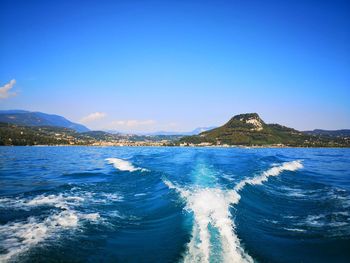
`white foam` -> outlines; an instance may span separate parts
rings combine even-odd
[[[239,240],[234,231],[235,226],[233,220],[231,219],[230,206],[233,203],[237,203],[239,198],[236,192],[232,191],[227,191],[216,188],[207,188],[187,190],[174,185],[170,181],[165,181],[168,187],[176,190],[186,201],[186,210],[193,212],[195,221],[194,227],[192,231],[192,237],[190,242],[188,245],[188,252],[184,258],[184,262],[210,262],[210,250],[211,246],[210,241],[211,236],[208,228],[210,224],[219,231],[223,257],[224,262],[253,262],[252,258],[244,252],[241,248]]]
[[[0,199],[0,206],[5,207],[11,207],[12,209],[16,209],[27,210],[31,207],[38,206],[51,206],[62,209],[67,209],[71,206],[75,206],[79,204],[85,200],[85,198],[78,196],[74,196],[63,193],[65,194],[53,195],[45,195],[45,194],[37,196],[31,199],[9,198],[4,198]]]
[[[348,213],[346,212],[337,212],[327,215],[323,214],[317,215],[309,215],[305,218],[304,222],[299,223],[298,225],[305,225],[316,228],[325,227],[323,226],[331,227],[335,227],[348,226],[350,223],[349,224],[349,219],[347,217]],[[344,217],[345,216],[347,218],[340,218],[335,223],[334,218],[334,216],[339,216],[339,215]],[[333,218],[332,221],[329,217]]]
[[[310,226],[319,227],[323,226],[324,224],[324,223],[320,221],[324,218],[324,215],[308,215],[306,219],[305,220],[306,224]]]
[[[304,229],[294,228],[285,228],[283,229],[291,232],[305,232],[305,230]]]
[[[65,194],[60,194],[58,195],[40,195],[32,199],[13,199],[12,203],[10,198],[3,199],[2,201],[9,205],[10,207],[23,209],[33,206],[51,206],[57,208],[51,212],[51,214],[45,218],[41,217],[28,217],[25,221],[11,222],[4,225],[0,225],[0,250],[5,251],[4,253],[0,254],[0,262],[6,262],[16,256],[26,251],[50,237],[65,229],[76,229],[82,221],[97,222],[100,218],[99,213],[83,213],[77,212],[74,208],[86,199],[79,196],[72,196]],[[107,197],[115,198],[117,197],[113,195]]]
[[[144,196],[148,194],[146,193],[137,193],[139,194],[134,194],[135,197]]]
[[[131,172],[138,171],[145,172],[143,171],[148,171],[147,169],[135,167],[133,164],[128,161],[122,159],[116,158],[107,158],[106,161],[108,161],[109,164],[111,164],[117,169],[121,171],[127,171]]]
[[[33,206],[43,206],[45,205],[50,206],[54,206],[58,208],[67,209],[69,205],[71,205],[84,201],[84,198],[77,196],[64,196],[62,194],[58,195],[42,195],[38,196],[33,199],[23,203],[26,205]]]
[[[218,230],[222,251],[223,262],[253,262],[253,259],[245,252],[241,245],[238,237],[235,232],[235,224],[230,211],[230,206],[238,204],[241,197],[238,192],[247,184],[256,185],[261,184],[271,176],[277,176],[282,172],[287,170],[292,172],[303,167],[300,161],[292,161],[294,162],[283,163],[282,165],[273,167],[256,177],[239,182],[233,190],[225,190],[218,188],[182,188],[164,179],[165,184],[171,189],[175,189],[180,194],[182,198],[186,200],[186,210],[192,212],[194,216],[194,225],[192,231],[192,237],[188,245],[187,253],[184,257],[184,262],[209,262],[211,254],[211,234],[209,230],[209,226],[215,227]]]
[[[91,213],[89,214],[83,214],[80,216],[84,219],[86,219],[92,221],[97,221],[101,218],[99,213]]]
[[[1,248],[7,252],[0,255],[0,262],[5,262],[18,255],[27,251],[32,247],[40,243],[46,239],[56,234],[60,231],[66,229],[73,229],[77,227],[80,220],[97,221],[100,217],[98,213],[88,214],[81,214],[73,210],[65,210],[58,213],[51,214],[51,215],[44,219],[33,217],[29,217],[26,221],[16,222],[11,222],[0,226],[0,232]]]
[[[279,191],[280,190],[283,190],[285,195],[287,196],[301,198],[305,197],[308,194],[310,194],[310,191],[305,191],[300,189],[294,188],[292,188],[284,186],[285,187],[280,187]]]
[[[236,185],[235,190],[238,191],[242,189],[246,184],[256,185],[260,185],[264,182],[267,181],[270,176],[278,176],[281,172],[286,171],[295,171],[299,169],[303,168],[303,166],[300,160],[296,160],[298,161],[286,162],[279,166],[275,166],[264,172],[259,176],[254,177],[249,179],[246,179],[240,182]]]
[[[123,199],[123,197],[117,194],[113,193],[102,193],[101,196],[102,197],[98,199],[101,199],[102,198],[107,201],[117,202],[118,201],[122,201]]]

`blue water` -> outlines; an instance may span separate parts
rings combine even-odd
[[[350,149],[269,149],[137,147],[0,147],[0,262],[350,262]]]

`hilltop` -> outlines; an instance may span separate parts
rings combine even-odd
[[[184,144],[194,144],[229,145],[261,146],[265,145],[292,146],[317,147],[335,147],[350,146],[350,138],[332,138],[320,135],[316,136],[312,134],[307,134],[297,130],[278,124],[266,124],[257,113],[247,113],[245,114],[240,114],[233,117],[224,125],[214,129],[203,132],[196,136],[189,136],[183,137],[180,141]]]

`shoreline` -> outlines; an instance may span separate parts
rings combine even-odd
[[[138,147],[142,148],[147,147],[156,147],[163,148],[161,147],[176,148],[223,148],[228,148],[251,149],[290,149],[294,148],[311,149],[350,149],[350,147],[337,147],[333,146],[329,147],[315,146],[316,147],[308,146],[276,146],[272,145],[260,146],[253,146],[231,145],[224,145],[226,146],[214,145],[211,146],[207,145],[193,145],[189,146],[171,145],[79,145],[63,144],[58,145],[1,145],[0,148],[3,147],[122,147]]]

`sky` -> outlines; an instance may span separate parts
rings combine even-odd
[[[22,109],[61,115],[73,121],[82,123],[93,129],[140,132],[161,131],[189,131],[199,127],[222,125],[234,115],[249,112],[257,112],[266,123],[277,123],[301,130],[350,128],[350,2],[334,0],[249,1],[204,1],[179,0],[173,1],[110,1],[102,0],[36,1],[0,0],[0,109]]]

